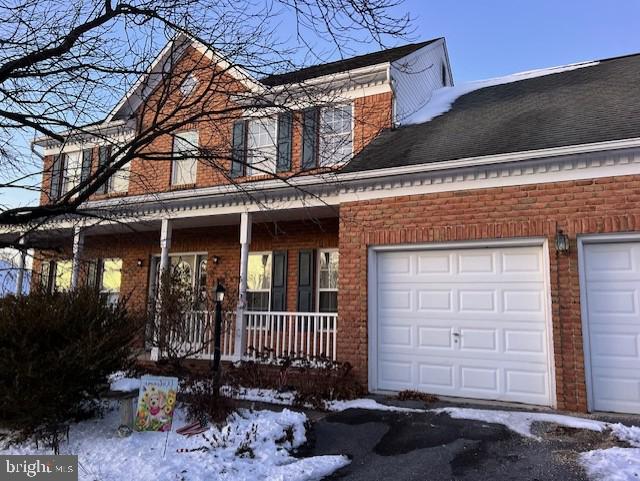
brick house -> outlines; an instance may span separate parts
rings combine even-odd
[[[350,362],[371,391],[419,390],[443,396],[509,401],[580,411],[640,412],[640,87],[640,56],[628,56],[455,87],[443,38],[252,81],[273,90],[284,85],[324,83],[340,96],[339,106],[305,108],[286,117],[237,119],[210,135],[205,124],[159,140],[152,148],[183,151],[184,145],[225,144],[233,151],[224,173],[197,162],[137,160],[89,203],[91,208],[118,206],[124,216],[117,222],[92,223],[81,228],[60,223],[55,232],[66,255],[33,266],[48,288],[63,288],[93,279],[107,295],[129,295],[131,304],[144,311],[152,298],[159,271],[173,264],[198,291],[210,292],[217,279],[239,280],[238,310],[222,341],[225,359],[237,359],[250,348],[323,356]],[[49,164],[61,163],[42,179],[48,192],[65,190],[69,170],[96,169],[104,142],[87,134],[61,146],[48,139],[38,140]],[[101,136],[127,136],[143,94],[134,92],[118,104],[102,126]],[[252,169],[251,149],[271,154],[268,172]],[[177,65],[192,66],[197,45],[185,45]],[[341,145],[328,155],[322,129],[326,124]],[[242,89],[243,79],[229,81],[230,89]],[[292,173],[285,182],[272,174]],[[241,151],[247,163],[233,161]]]

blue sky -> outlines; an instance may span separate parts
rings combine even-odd
[[[520,71],[640,52],[640,30],[637,23],[640,18],[640,0],[613,0],[607,1],[579,0],[473,0],[433,1],[407,0],[398,9],[398,13],[409,11],[414,20],[410,41],[418,41],[442,36],[446,39],[455,82],[488,78]],[[0,203],[16,206],[37,202],[37,196],[32,193],[13,191],[0,193]],[[353,53],[365,53],[377,49],[371,44],[355,44]]]
[[[421,40],[441,36],[446,38],[455,82],[493,77],[519,71],[640,52],[640,1],[636,0],[534,0],[475,0],[431,1],[410,0],[404,5],[416,18],[414,35]]]

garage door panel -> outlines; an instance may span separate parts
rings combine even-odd
[[[467,249],[441,251],[395,252],[378,254],[378,305],[378,389],[417,389],[441,395],[506,400],[547,405],[552,404],[549,389],[546,308],[542,249],[538,247]],[[403,293],[402,301],[389,299],[397,293]],[[409,326],[414,326],[410,336],[412,343],[407,343]],[[403,326],[397,332],[394,326]],[[384,340],[386,332],[390,340]]]
[[[437,364],[424,362],[420,362],[418,365],[418,383],[420,386],[427,387],[443,388],[454,389],[455,385],[454,378],[454,368],[452,365],[442,364]]]
[[[437,349],[446,349],[450,350],[453,349],[453,340],[451,328],[447,326],[437,327],[422,326],[418,328],[418,348]]]
[[[584,248],[584,263],[586,323],[589,344],[587,361],[590,369],[589,383],[592,395],[592,408],[596,410],[613,411],[640,414],[640,242],[621,242],[616,243],[586,244]]]

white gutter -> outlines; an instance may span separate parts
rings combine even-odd
[[[256,182],[248,182],[240,184],[227,184],[219,186],[178,191],[157,193],[87,202],[85,206],[89,208],[102,208],[116,205],[158,202],[189,199],[228,194],[265,191],[290,187],[301,187],[313,185],[322,185],[330,175],[334,184],[355,181],[446,170],[481,166],[520,161],[632,148],[640,148],[640,138],[636,138],[526,151],[429,163],[345,173],[335,172],[297,177],[285,181],[276,179]]]

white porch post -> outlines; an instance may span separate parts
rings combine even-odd
[[[72,272],[71,275],[71,289],[75,289],[78,287],[81,263],[84,245],[84,233],[80,227],[75,227],[74,231],[73,248]]]
[[[19,296],[23,294],[23,289],[24,273],[26,261],[26,253],[22,248],[19,252],[18,265],[18,269],[16,277],[16,295]],[[18,241],[19,245],[24,246],[26,240],[23,235]]]
[[[246,307],[246,298],[249,248],[251,242],[252,218],[250,213],[246,212],[241,214],[240,231],[240,244],[241,248],[240,267],[240,273],[236,319],[234,354],[235,359],[241,359],[244,353],[243,352],[245,345],[246,332],[244,322],[244,311]]]
[[[162,221],[160,243],[161,250],[160,265],[160,282],[162,282],[162,275],[169,267],[169,252],[171,247],[172,229],[172,225],[170,219],[163,219]]]
[[[172,225],[170,219],[162,219],[160,241],[161,252],[159,269],[159,273],[157,291],[158,293],[162,293],[163,285],[162,285],[165,279],[165,273],[170,269],[170,261],[169,254],[171,246],[172,232]],[[159,350],[158,346],[153,346],[150,355],[151,360],[156,361],[159,359]],[[161,294],[157,302],[162,303]],[[154,331],[154,337],[156,334]]]

